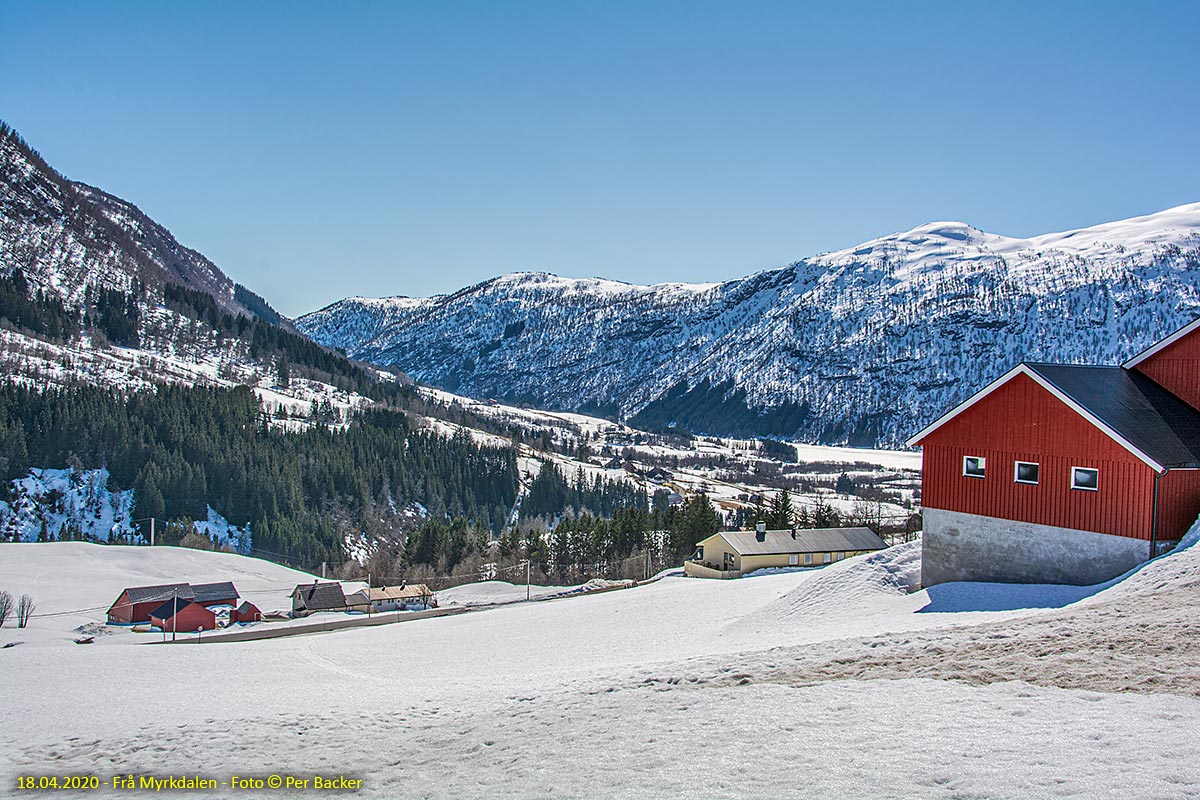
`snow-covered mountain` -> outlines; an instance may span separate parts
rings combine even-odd
[[[88,289],[132,292],[137,281],[157,288],[168,282],[211,295],[223,311],[261,316],[274,324],[288,324],[260,298],[234,282],[201,253],[180,244],[170,232],[128,202],[89,185],[67,179],[48,164],[8,126],[0,122],[0,261],[5,275],[18,268],[33,287],[58,295],[70,308],[82,307]]]
[[[346,299],[296,320],[299,328],[317,341],[378,364],[398,367],[418,380],[461,393],[632,418],[644,428],[676,424],[701,433],[778,435],[834,444],[891,445],[1020,360],[1111,363],[1121,360],[1200,314],[1200,207],[1199,202],[1138,218],[1025,239],[989,234],[960,222],[936,222],[725,283],[640,286],[599,279],[568,279],[538,272],[502,276],[448,295],[425,298]]]

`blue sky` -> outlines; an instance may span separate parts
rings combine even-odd
[[[0,0],[0,111],[57,169],[132,201],[288,315],[297,315],[349,295],[444,293],[501,273],[527,269],[640,282],[725,280],[936,219],[961,219],[988,231],[1020,236],[1093,224],[1200,200],[1200,160],[1197,156],[1200,3],[1025,3],[681,3],[625,2],[65,3]]]

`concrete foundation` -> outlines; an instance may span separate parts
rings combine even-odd
[[[944,510],[927,508],[923,510],[922,583],[925,587],[952,581],[971,581],[1089,585],[1109,580],[1150,559],[1149,541],[1086,531],[1035,524]]]

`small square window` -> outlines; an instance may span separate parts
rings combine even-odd
[[[1093,491],[1098,491],[1098,469],[1078,467],[1072,467],[1071,474],[1071,488]]]
[[[1015,463],[1014,482],[1018,483],[1036,485],[1039,483],[1039,473],[1040,469],[1038,463],[1024,462],[1019,461]]]
[[[798,554],[790,554],[788,562],[790,566],[794,566],[798,565]]]
[[[830,553],[824,553],[823,556],[823,563],[827,564],[831,563],[831,559],[832,557]]]
[[[984,457],[966,456],[963,459],[963,475],[968,477],[985,478],[985,463],[986,459]]]
[[[813,562],[813,555],[810,553],[806,553],[804,557],[804,565],[811,565]]]

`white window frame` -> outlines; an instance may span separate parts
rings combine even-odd
[[[970,477],[980,479],[984,479],[986,475],[986,457],[976,456],[964,455],[962,465],[962,473],[964,477]],[[967,464],[968,460],[976,460],[980,469],[983,474],[974,474],[968,471]]]
[[[1099,487],[1099,469],[1093,467],[1071,466],[1071,489],[1085,491],[1098,491]],[[1076,478],[1077,471],[1087,471],[1096,473],[1096,484],[1094,487],[1077,485]]]
[[[1014,461],[1014,483],[1029,485],[1038,485],[1040,481],[1040,462],[1035,462]],[[1038,480],[1031,481],[1023,480],[1019,477],[1021,466],[1032,466],[1037,467],[1038,473]]]
[[[813,564],[813,553],[805,553],[804,556],[804,565],[808,566]]]
[[[832,562],[832,553],[823,553],[823,563],[828,564]]]
[[[799,558],[798,554],[790,554],[788,558],[788,562],[789,566],[799,566]]]

